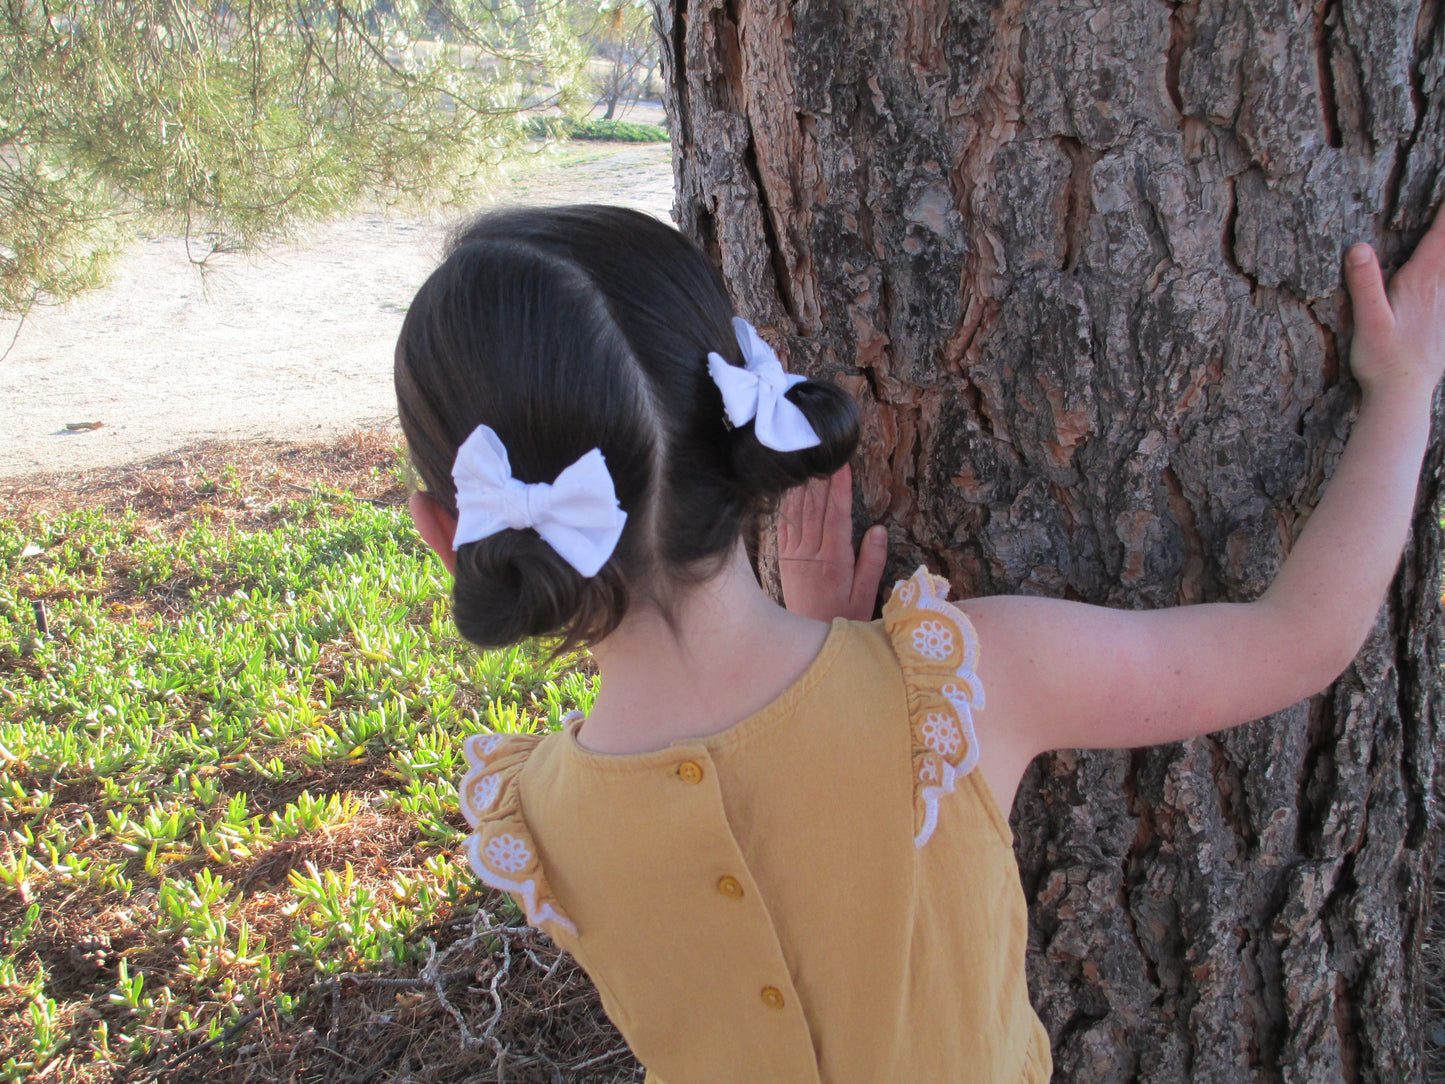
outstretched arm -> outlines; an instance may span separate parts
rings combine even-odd
[[[988,691],[987,740],[980,741],[984,772],[1003,802],[1011,797],[1028,760],[1046,748],[1142,746],[1222,729],[1277,711],[1323,688],[1348,665],[1369,631],[1397,563],[1411,518],[1419,469],[1429,435],[1431,398],[1445,359],[1445,220],[1442,214],[1386,293],[1376,256],[1366,244],[1350,249],[1345,270],[1357,325],[1350,362],[1363,394],[1358,420],[1324,495],[1268,591],[1254,603],[1201,605],[1154,611],[1122,611],[1052,600],[1001,596],[962,603],[978,630],[983,650],[979,675]]]

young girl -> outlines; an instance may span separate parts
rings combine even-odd
[[[1364,394],[1359,418],[1327,492],[1268,592],[1258,601],[1132,613],[1024,596],[944,602],[946,583],[921,569],[896,588],[880,622],[867,622],[883,554],[873,535],[856,566],[847,539],[847,463],[858,439],[854,405],[840,390],[785,374],[764,342],[733,314],[720,277],[685,237],[645,215],[614,207],[578,207],[493,213],[465,229],[411,305],[396,352],[401,424],[424,488],[410,502],[420,532],[455,575],[454,617],[464,636],[485,647],[545,634],[589,647],[601,674],[594,709],[551,734],[472,736],[461,791],[471,865],[483,881],[507,892],[586,969],[652,1082],[1047,1082],[1048,1038],[1028,1002],[1024,974],[1026,910],[1005,817],[1027,762],[1049,748],[1142,746],[1220,729],[1271,713],[1326,686],[1349,662],[1370,627],[1403,544],[1445,348],[1445,227],[1437,222],[1387,296],[1371,249],[1351,248],[1346,270],[1357,329],[1351,365]],[[792,612],[775,605],[754,579],[741,538],[759,510],[802,483],[834,476],[789,498],[780,542]]]

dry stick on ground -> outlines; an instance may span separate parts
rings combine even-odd
[[[503,1011],[503,1003],[497,988],[502,978],[510,973],[512,959],[509,932],[529,928],[498,925],[487,910],[479,907],[473,917],[471,935],[438,954],[432,941],[428,939],[430,955],[421,973],[422,978],[431,982],[442,1007],[455,1018],[460,1029],[463,1046],[479,1047],[485,1044],[491,1048],[501,1063],[505,1056],[505,1050],[493,1034]],[[502,964],[495,969],[489,985],[489,992],[495,1007],[480,1036],[472,1036],[460,1011],[455,1008],[446,996],[440,970],[441,963],[454,952],[473,947],[486,936],[498,936],[503,952]]]
[[[344,982],[367,988],[434,992],[439,1005],[457,1022],[462,1049],[490,1049],[496,1059],[495,1068],[501,1081],[508,1066],[515,1068],[543,1067],[558,1072],[573,1073],[630,1053],[626,1044],[574,1063],[562,1063],[539,1053],[519,1056],[495,1037],[495,1031],[504,1014],[505,1004],[500,987],[511,975],[513,939],[521,941],[520,948],[544,975],[543,981],[551,980],[565,957],[561,952],[546,966],[527,943],[540,934],[536,927],[500,924],[487,909],[479,907],[470,920],[470,934],[439,952],[432,938],[425,938],[430,955],[417,978],[389,978],[354,972],[345,972],[312,986],[313,991],[329,993],[332,1006],[328,1043],[333,1039],[341,1016],[341,988]],[[479,1033],[473,1033],[463,1014],[445,993],[448,986],[476,975],[474,966],[442,971],[442,964],[455,953],[475,949],[487,938],[497,938],[502,958],[491,957],[495,967],[487,988],[494,1008]],[[569,1001],[552,1009],[569,1007]]]

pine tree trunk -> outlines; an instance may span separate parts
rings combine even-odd
[[[1445,15],[1438,0],[955,1],[677,0],[662,15],[681,225],[717,256],[740,308],[801,371],[829,376],[857,395],[866,422],[857,518],[890,527],[893,573],[927,562],[964,595],[1021,591],[1131,608],[1253,598],[1265,588],[1328,478],[1352,419],[1354,388],[1347,373],[1348,304],[1339,279],[1344,246],[1369,239],[1397,265],[1445,189]],[[1390,597],[1356,663],[1328,694],[1237,731],[1150,750],[1049,755],[1030,769],[1013,816],[1032,920],[1031,985],[1054,1042],[1059,1081],[1390,1081],[1418,1079],[1423,996],[1419,956],[1439,828],[1440,444],[1432,443],[1411,541]]]

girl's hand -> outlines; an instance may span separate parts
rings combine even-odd
[[[1351,369],[1367,396],[1399,392],[1428,398],[1445,367],[1445,213],[1440,213],[1410,259],[1393,277],[1387,294],[1378,260],[1371,246],[1363,243],[1353,246],[1346,255],[1346,278],[1354,309],[1355,335],[1351,353]]]
[[[781,502],[778,526],[780,575],[786,607],[797,614],[828,622],[838,615],[852,620],[871,621],[887,553],[887,534],[883,526],[874,526],[864,534],[856,560],[852,546],[851,469],[846,465],[829,479],[816,479],[785,494]]]

